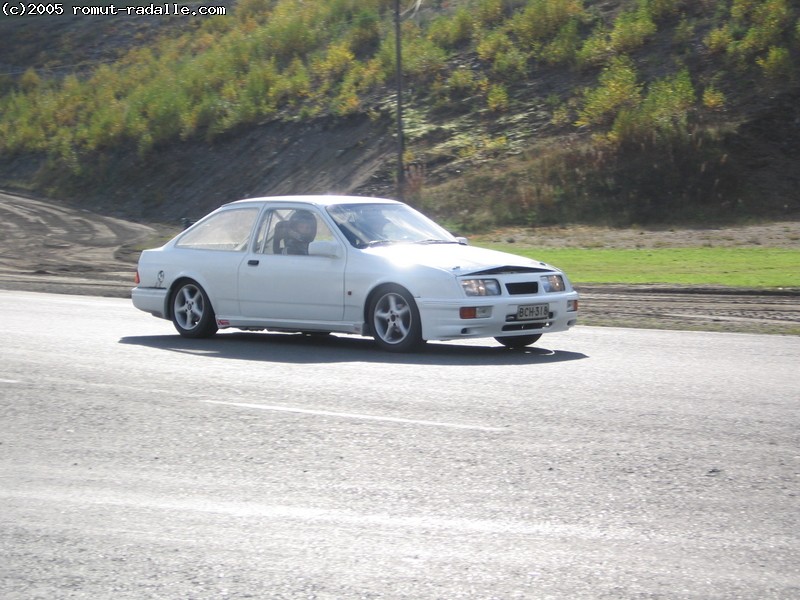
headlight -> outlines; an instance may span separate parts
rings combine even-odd
[[[499,282],[493,279],[465,279],[461,281],[462,288],[467,296],[496,296],[501,294]]]
[[[546,292],[562,292],[566,289],[563,277],[560,275],[548,275],[540,278],[542,289]]]

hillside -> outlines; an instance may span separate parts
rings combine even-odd
[[[584,222],[613,224],[715,221],[796,217],[800,210],[800,13],[789,0],[608,0],[595,2],[574,0],[430,0],[403,14],[406,161],[410,168],[405,198],[463,232],[497,226]],[[241,197],[282,193],[341,192],[395,196],[396,159],[391,1],[344,0],[310,5],[291,0],[227,2],[228,15],[217,17],[50,17],[0,20],[0,187],[63,199],[113,215],[156,221],[198,216],[221,203]]]

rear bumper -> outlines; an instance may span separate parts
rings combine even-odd
[[[136,287],[132,289],[131,296],[134,307],[160,318],[169,319],[166,308],[167,304],[167,290],[162,288]]]
[[[501,296],[482,298],[472,298],[458,302],[417,299],[423,330],[423,338],[427,340],[445,340],[517,336],[565,331],[576,324],[579,314],[578,310],[568,310],[568,306],[574,305],[578,299],[578,292],[571,292],[524,298]],[[515,320],[519,305],[544,304],[549,304],[549,313],[547,319],[535,320]],[[464,307],[488,308],[490,314],[483,317],[466,319],[461,317],[460,312]]]

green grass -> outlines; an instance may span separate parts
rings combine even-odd
[[[522,248],[509,245],[491,245],[492,248],[534,258],[551,264],[565,271],[573,283],[614,284],[668,284],[694,286],[724,286],[738,288],[772,289],[777,288],[800,288],[800,250],[773,248],[704,248],[615,249],[551,248]]]

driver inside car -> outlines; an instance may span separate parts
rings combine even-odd
[[[302,210],[296,210],[289,219],[289,228],[285,240],[285,254],[292,255],[307,255],[309,243],[314,240],[317,230],[317,224],[316,219],[313,214],[308,211]]]

